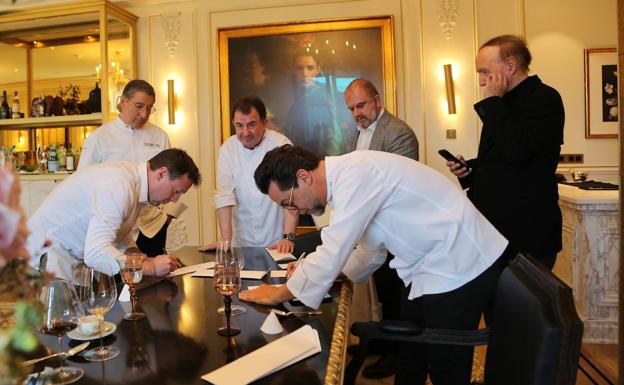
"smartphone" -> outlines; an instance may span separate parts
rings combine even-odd
[[[442,157],[448,161],[451,161],[462,164],[464,167],[468,169],[469,167],[465,161],[464,160],[460,160],[453,155],[447,150],[446,149],[442,149],[437,152],[442,156]]]

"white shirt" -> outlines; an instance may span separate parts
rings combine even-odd
[[[214,198],[215,209],[234,205],[232,215],[233,244],[243,247],[265,247],[282,238],[284,214],[282,208],[271,200],[267,195],[261,193],[255,183],[253,174],[267,152],[276,147],[286,144],[291,144],[290,140],[282,134],[266,128],[264,137],[258,146],[253,149],[249,149],[243,146],[236,136],[229,137],[220,148],[217,169],[217,191]]]
[[[48,253],[48,261],[47,270],[55,272],[58,278],[71,278],[71,264],[80,260],[100,271],[110,274],[120,271],[115,258],[123,252],[119,250],[135,245],[129,235],[136,221],[141,206],[148,200],[147,163],[111,162],[103,164],[95,165],[79,171],[67,178],[49,194],[27,223],[34,239],[50,239],[53,243],[52,253]],[[39,259],[37,254],[30,262],[33,267],[38,268]]]
[[[406,285],[412,284],[408,299],[414,299],[423,295],[447,292],[460,287],[478,276],[500,257],[508,242],[478,211],[466,197],[464,193],[442,174],[418,162],[399,155],[375,151],[356,151],[345,155],[325,158],[328,204],[332,209],[330,225],[321,231],[322,244],[300,264],[287,283],[289,290],[307,306],[317,307],[341,270],[356,282],[365,279],[384,263],[387,250],[396,256],[389,263]]]
[[[382,108],[375,121],[370,125],[366,128],[362,128],[356,125],[356,127],[359,133],[356,144],[356,150],[368,150],[370,147],[371,140],[378,123],[385,110]]]
[[[133,129],[119,118],[104,124],[92,132],[84,142],[78,166],[79,170],[87,166],[113,160],[136,162],[143,162],[148,160],[163,150],[170,148],[170,143],[169,138],[166,132],[160,128],[148,122],[141,129]]]

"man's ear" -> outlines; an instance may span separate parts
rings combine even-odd
[[[168,173],[168,169],[167,168],[163,166],[156,170],[157,180],[159,180],[159,181],[163,178],[164,178],[166,173]]]
[[[296,174],[297,180],[298,178],[299,183],[304,183],[308,185],[311,185],[313,178],[310,172],[304,169],[299,169]]]
[[[515,73],[518,67],[517,66],[517,60],[515,57],[511,56],[508,56],[504,61],[505,66],[510,73]]]

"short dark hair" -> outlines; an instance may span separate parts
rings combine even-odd
[[[500,57],[503,61],[509,57],[513,57],[517,59],[520,68],[528,72],[532,57],[524,38],[513,35],[500,35],[489,40],[480,47],[480,49],[489,46],[498,46],[500,49]]]
[[[360,78],[358,78],[349,83],[345,90],[345,94],[352,86],[357,86],[362,87],[365,92],[369,97],[373,98],[379,94],[378,90],[376,88],[373,83],[366,79]]]
[[[201,182],[201,176],[198,168],[192,158],[183,150],[175,148],[171,148],[162,151],[149,160],[149,166],[152,171],[154,171],[162,167],[167,167],[169,174],[169,179],[173,180],[185,175],[192,181],[193,185],[198,186]]]
[[[261,120],[265,121],[267,116],[265,104],[263,102],[258,96],[254,95],[247,95],[236,101],[232,109],[232,120],[236,112],[239,111],[245,115],[249,115],[254,107],[258,113]]]
[[[135,79],[127,83],[123,90],[122,95],[128,99],[129,99],[137,92],[143,92],[151,96],[155,97],[155,91],[152,85],[145,81],[140,79]]]
[[[255,171],[254,176],[255,182],[260,191],[264,194],[268,194],[269,183],[272,181],[276,182],[279,189],[283,191],[292,187],[298,187],[296,174],[299,169],[310,171],[317,168],[321,159],[314,153],[297,146],[293,146],[289,144],[285,144],[266,153],[262,161]]]

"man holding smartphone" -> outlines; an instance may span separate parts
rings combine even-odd
[[[561,248],[562,217],[558,202],[558,192],[555,173],[563,140],[564,110],[560,95],[556,90],[542,83],[537,75],[528,76],[531,55],[525,41],[517,36],[503,35],[489,40],[479,49],[476,59],[476,67],[484,98],[473,106],[483,123],[477,158],[468,160],[467,166],[450,159],[446,163],[452,173],[457,176],[463,188],[468,190],[467,196],[481,212],[510,242],[511,250],[529,253],[549,268],[553,268],[557,253]],[[463,156],[457,155],[458,160],[463,161]]]

